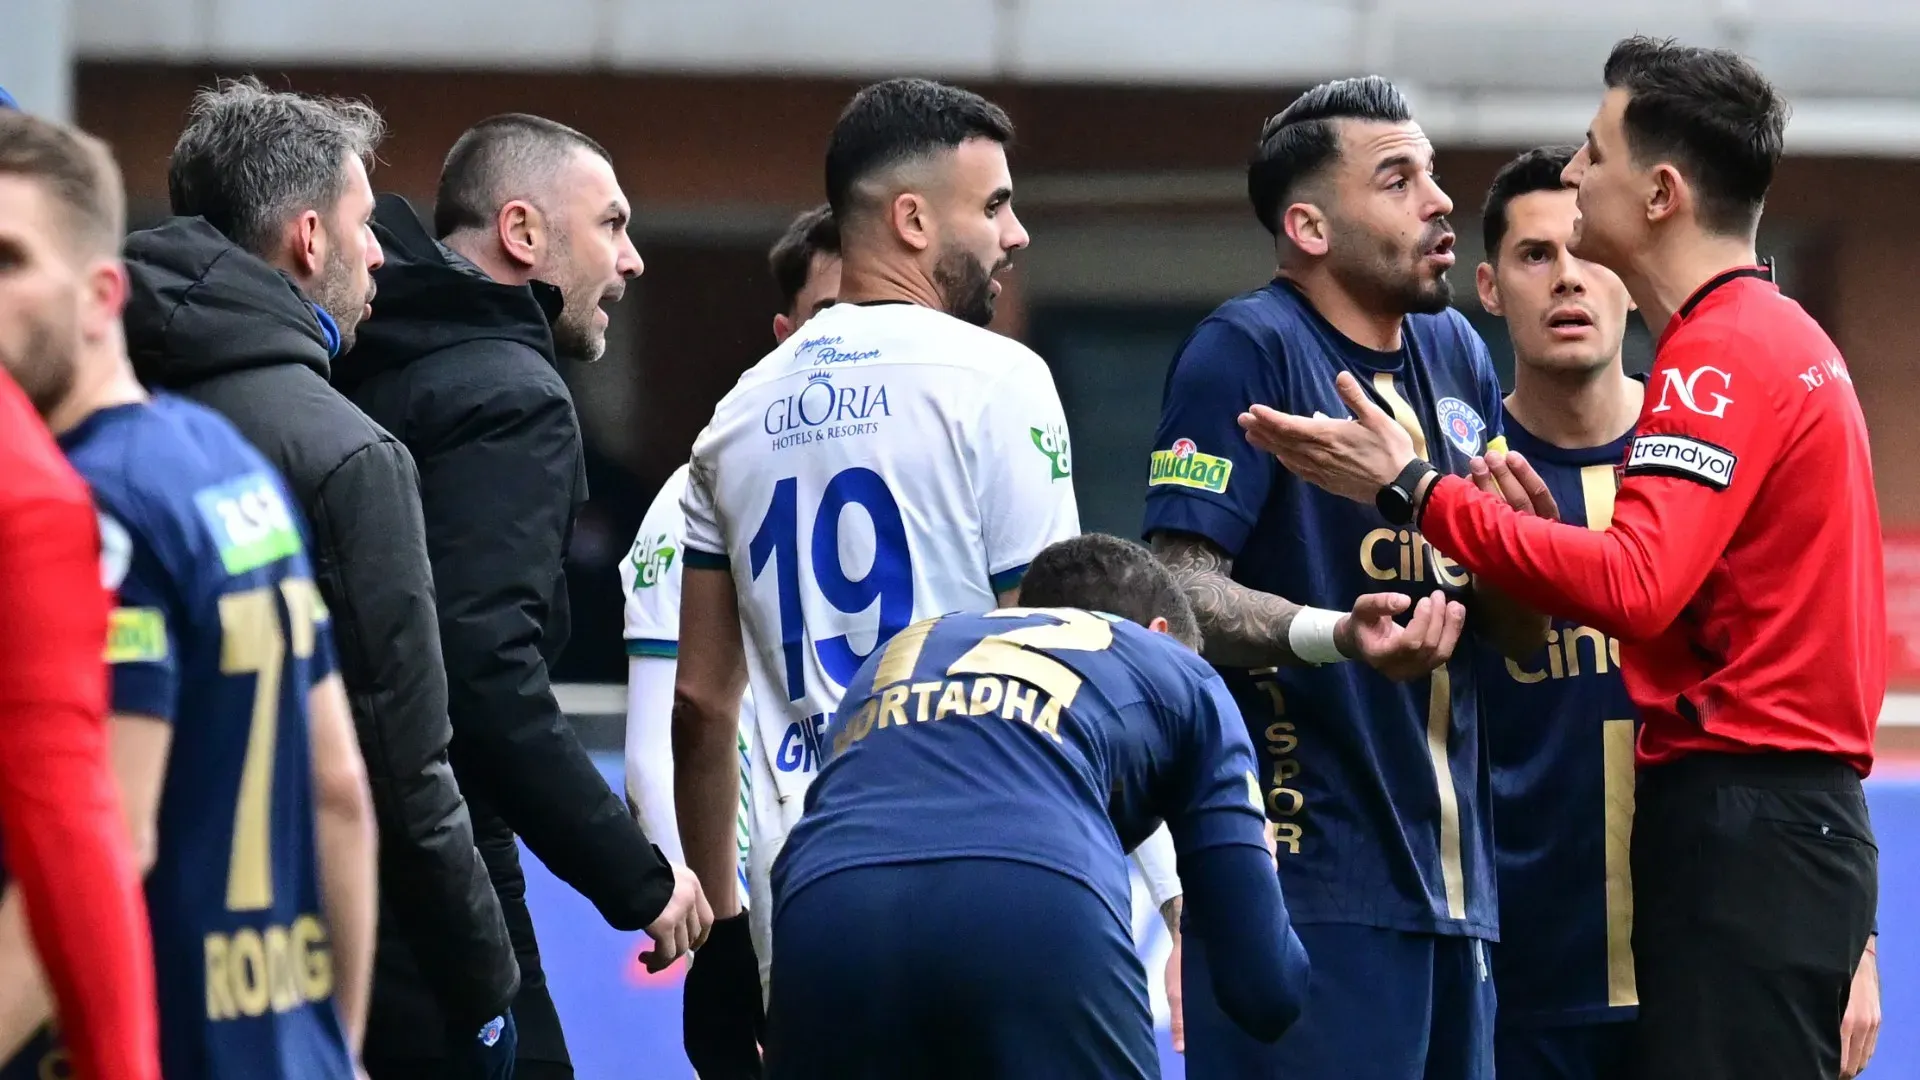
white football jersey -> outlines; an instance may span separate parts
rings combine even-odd
[[[677,660],[680,622],[681,560],[685,530],[681,504],[689,468],[683,465],[669,477],[650,505],[627,557],[618,565],[624,600],[624,635],[627,655]],[[773,786],[765,777],[766,769],[755,765],[765,755],[754,739],[757,732],[751,690],[742,697],[737,745],[741,758],[741,805],[736,837],[743,898],[755,894],[748,876],[750,834],[758,813],[780,823],[776,829],[782,836],[799,814],[797,806],[784,818],[777,799],[769,796],[764,806],[754,798],[756,785]],[[677,839],[669,846],[660,841],[673,859],[681,858]],[[635,797],[635,778],[629,765],[628,797]],[[653,775],[671,777],[670,763]],[[666,723],[666,717],[652,717],[653,722]],[[636,735],[629,731],[629,747]]]
[[[686,565],[729,568],[738,591],[752,692],[783,799],[802,793],[819,765],[821,733],[858,667],[877,646],[916,620],[955,611],[991,611],[1043,547],[1079,533],[1067,425],[1049,370],[1037,355],[1016,341],[920,305],[892,304],[830,306],[741,377],[695,442],[685,497]]]

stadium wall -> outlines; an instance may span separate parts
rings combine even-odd
[[[820,198],[821,143],[856,82],[834,79],[333,69],[268,69],[275,85],[365,97],[381,109],[392,126],[375,184],[429,203],[441,156],[465,125],[494,112],[529,110],[576,125],[609,146],[637,212],[636,230],[654,240],[645,292],[674,290],[674,275],[739,313],[738,348],[733,371],[757,356],[764,341],[764,296],[739,279],[757,272],[757,252],[788,214]],[[1029,227],[1093,220],[1242,229],[1257,267],[1259,241],[1235,181],[1259,120],[1292,96],[1287,89],[1178,89],[981,83],[977,86],[1007,107],[1021,129],[1015,168]],[[1908,204],[1920,185],[1920,161],[1795,157],[1785,163],[1769,208],[1770,227],[1797,237],[1790,290],[1831,330],[1848,359],[1873,432],[1883,510],[1890,524],[1920,524],[1920,473],[1894,466],[1920,456],[1919,324],[1910,317],[1911,278],[1920,230]],[[135,201],[151,209],[164,201],[164,163],[193,88],[239,68],[86,62],[76,71],[76,117],[117,148]],[[649,393],[671,403],[658,415],[682,418],[646,446],[661,457],[660,478],[683,455],[707,403],[732,382],[724,362],[679,379],[655,380]],[[1443,183],[1461,203],[1456,222],[1466,220],[1507,151],[1441,147]],[[719,328],[714,317],[650,321],[649,349],[685,357]],[[1019,335],[1027,329],[1018,295],[1009,298],[1002,328]],[[1016,294],[1046,285],[1016,276]]]

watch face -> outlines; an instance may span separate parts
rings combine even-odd
[[[1382,488],[1375,498],[1376,508],[1392,524],[1405,524],[1411,519],[1411,501],[1410,494],[1396,482]]]

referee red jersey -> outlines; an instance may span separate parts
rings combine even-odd
[[[1641,765],[1659,764],[1692,752],[1812,751],[1838,756],[1864,775],[1871,769],[1874,733],[1885,692],[1886,631],[1881,532],[1866,427],[1846,364],[1829,338],[1798,304],[1780,294],[1763,268],[1743,266],[1708,281],[1681,307],[1662,335],[1609,529],[1599,533],[1522,516],[1460,477],[1438,480],[1419,524],[1426,539],[1471,570],[1534,607],[1588,624],[1620,639],[1622,674],[1644,721],[1636,754]]]
[[[0,371],[0,596],[0,869],[18,885],[27,904],[34,943],[57,1001],[75,1076],[85,1080],[159,1080],[157,1022],[150,936],[134,858],[108,757],[106,664],[109,598],[103,588],[96,514],[87,490],[12,379]]]

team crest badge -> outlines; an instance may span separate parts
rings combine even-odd
[[[1486,423],[1473,408],[1459,398],[1447,397],[1439,400],[1437,404],[1437,414],[1439,422],[1448,440],[1465,455],[1477,455],[1482,450],[1482,437],[1486,429]]]

